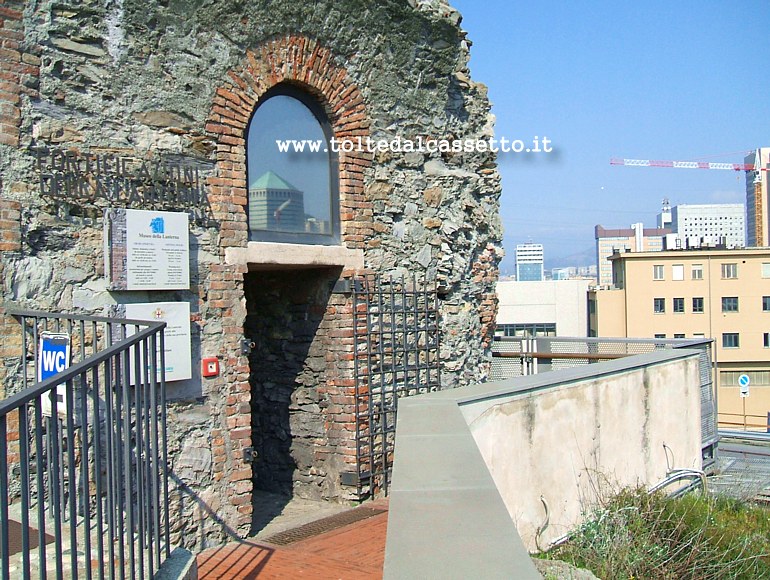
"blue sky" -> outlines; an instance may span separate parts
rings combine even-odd
[[[643,2],[590,0],[571,2],[504,0],[449,0],[463,15],[462,25],[472,42],[470,67],[473,80],[487,84],[496,116],[496,135],[518,140],[547,136],[553,143],[555,153],[530,155],[502,154],[498,160],[503,182],[502,210],[507,254],[501,271],[514,271],[514,245],[531,240],[545,245],[546,260],[565,257],[594,247],[593,226],[624,227],[639,221],[652,228],[664,196],[673,203],[743,203],[745,199],[745,174],[728,171],[621,167],[609,166],[612,157],[672,160],[695,160],[742,163],[745,151],[770,144],[770,3],[766,0]]]

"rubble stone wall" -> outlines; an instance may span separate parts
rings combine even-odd
[[[278,83],[290,83],[311,93],[326,110],[336,138],[370,137],[374,139],[479,139],[492,137],[493,123],[485,88],[469,79],[469,43],[459,26],[460,15],[441,0],[318,0],[313,2],[244,0],[147,2],[138,0],[0,0],[0,289],[3,303],[27,308],[100,314],[115,302],[186,301],[191,304],[194,379],[182,385],[170,385],[171,458],[174,475],[174,540],[189,547],[211,545],[230,533],[245,535],[251,526],[253,471],[243,452],[252,445],[252,364],[239,347],[259,304],[248,286],[258,274],[246,265],[227,263],[226,250],[248,244],[245,130],[260,96]],[[363,253],[366,271],[436,282],[441,296],[443,386],[454,387],[485,379],[496,304],[494,292],[502,233],[498,214],[500,183],[494,152],[390,152],[341,152],[339,162],[341,244]],[[52,193],[41,179],[40,150],[143,159],[192,160],[205,176],[205,203],[190,214],[191,286],[186,291],[109,292],[104,274],[103,211],[110,206],[170,210],[125,196],[114,199]],[[294,307],[293,332],[316,332],[304,342],[308,355],[298,363],[292,395],[294,436],[313,442],[299,452],[313,473],[301,475],[325,499],[348,500],[337,478],[354,460],[352,432],[351,309],[349,298],[337,293],[311,297]],[[217,356],[222,372],[217,378],[200,377],[200,357]],[[3,345],[1,374],[16,354]],[[13,335],[13,322],[3,318],[0,333]],[[313,329],[298,323],[307,313]],[[317,407],[319,416],[302,420]]]

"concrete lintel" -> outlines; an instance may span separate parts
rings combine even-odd
[[[359,270],[364,268],[364,257],[363,250],[357,249],[349,249],[343,246],[333,246],[264,242],[249,242],[245,248],[227,248],[225,252],[225,262],[230,265],[247,265],[250,270],[278,269],[286,267],[303,268],[326,267],[340,267],[346,270]]]

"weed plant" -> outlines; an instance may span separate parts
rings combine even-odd
[[[649,494],[643,489],[624,490],[586,515],[585,524],[565,543],[542,555],[546,558],[562,560],[587,569],[602,579],[770,579],[770,512],[767,508],[731,499],[692,493],[676,498],[670,498],[661,493]]]

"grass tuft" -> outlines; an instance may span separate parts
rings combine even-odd
[[[649,494],[643,489],[623,490],[585,516],[586,523],[565,543],[541,555],[545,558],[562,560],[591,571],[600,578],[624,579],[719,579],[726,578],[747,579],[770,578],[770,509],[735,500],[693,493],[677,498],[670,498],[661,493]]]

